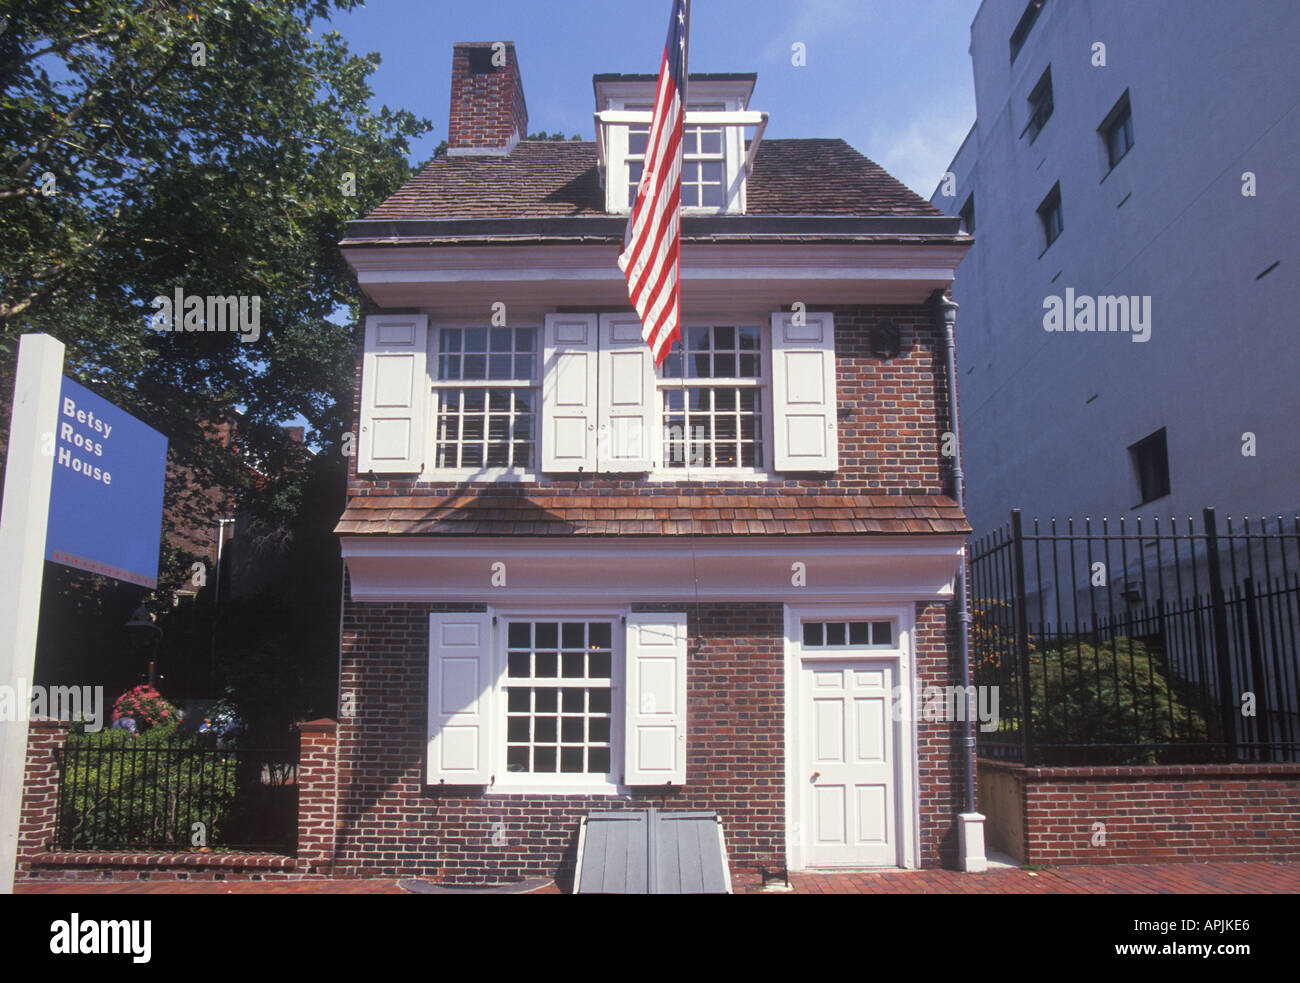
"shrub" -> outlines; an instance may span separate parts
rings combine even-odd
[[[1152,764],[1159,762],[1158,747],[1216,740],[1203,713],[1196,706],[1195,695],[1187,684],[1165,673],[1162,659],[1142,642],[1124,636],[1096,646],[1080,640],[1071,640],[1029,655],[1029,671],[1035,743],[1083,745],[1117,744],[1138,746],[1114,751],[1117,763]]]
[[[179,720],[179,713],[176,707],[166,701],[155,688],[147,684],[142,684],[120,695],[114,703],[112,718],[113,723],[124,718],[132,720],[138,733],[142,733],[150,728],[176,724]]]
[[[238,762],[234,755],[214,755],[200,739],[178,733],[175,724],[151,727],[146,734],[110,729],[92,733],[71,733],[64,748],[60,824],[62,846],[76,849],[163,847],[178,850],[220,842],[236,797]],[[196,844],[193,823],[203,822],[203,837]]]

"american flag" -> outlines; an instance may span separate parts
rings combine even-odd
[[[675,0],[661,66],[643,170],[618,262],[627,279],[629,298],[642,323],[642,335],[659,366],[679,334],[680,311],[679,280],[681,182],[689,19],[689,0]]]

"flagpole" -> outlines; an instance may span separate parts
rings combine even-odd
[[[682,100],[683,120],[687,109],[687,97],[689,82],[689,55],[691,31],[691,0],[684,0],[685,20],[685,47],[683,59]]]

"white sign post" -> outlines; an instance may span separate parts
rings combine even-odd
[[[65,345],[48,335],[26,334],[20,340],[0,524],[0,676],[0,684],[8,685],[10,694],[20,695],[19,680],[32,680],[45,558],[47,525]],[[27,707],[15,707],[14,720],[0,720],[0,893],[12,893],[15,868],[28,733]]]

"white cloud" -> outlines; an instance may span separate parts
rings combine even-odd
[[[967,134],[973,119],[950,117],[936,117],[931,113],[923,113],[906,123],[902,129],[871,126],[864,152],[905,185],[928,200]]]
[[[875,10],[857,0],[803,0],[802,6],[786,27],[778,31],[763,53],[768,60],[789,58],[793,42],[801,42],[808,46],[819,40],[852,36],[855,30],[860,32],[867,21],[875,19]]]

